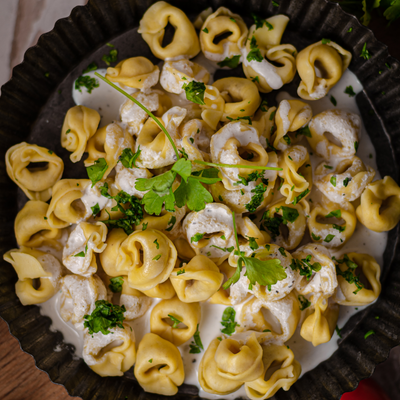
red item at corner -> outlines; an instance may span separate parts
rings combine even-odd
[[[352,392],[344,393],[341,398],[341,400],[392,400],[384,391],[379,384],[375,382],[372,378],[367,378],[369,379],[362,380],[359,384],[357,388]]]

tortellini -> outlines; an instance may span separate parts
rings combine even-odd
[[[87,167],[94,164],[98,159],[103,158],[106,160],[108,166],[106,171],[104,172],[103,179],[106,178],[116,165],[124,149],[132,149],[134,145],[132,138],[129,134],[116,123],[112,123],[99,129],[95,134],[88,142],[86,150],[89,154],[87,159],[84,162],[85,166]]]
[[[168,340],[175,345],[179,346],[188,341],[193,336],[196,331],[197,326],[200,320],[201,314],[200,304],[195,302],[189,303],[183,303],[176,297],[169,300],[162,300],[155,306],[151,312],[150,321],[150,330],[164,339]],[[182,323],[183,327],[179,327]]]
[[[42,201],[36,201],[32,200],[27,202],[17,215],[14,224],[14,229],[17,242],[19,246],[35,247],[39,247],[43,245],[49,245],[60,249],[60,244],[57,240],[61,238],[61,230],[50,226],[46,216],[49,206],[48,204]]]
[[[223,96],[225,100],[224,111],[220,121],[227,122],[231,119],[235,119],[247,116],[252,116],[258,108],[261,102],[261,98],[256,85],[251,81],[247,79],[234,77],[233,77],[219,79],[212,84]]]
[[[272,343],[280,345],[290,339],[294,334],[299,323],[301,314],[298,301],[293,291],[280,300],[266,301],[255,298],[246,302],[242,309],[239,317],[241,328],[245,330],[254,330],[258,332],[263,332],[262,337],[264,343]],[[265,315],[268,315],[267,319]],[[264,314],[263,311],[267,312]]]
[[[81,160],[88,141],[96,132],[100,121],[100,116],[97,111],[81,105],[77,105],[69,109],[65,117],[61,132],[61,145],[73,154],[70,155],[71,161],[75,163]]]
[[[140,25],[138,31],[149,46],[153,54],[157,57],[163,60],[170,59],[183,55],[191,58],[197,55],[200,51],[200,44],[194,26],[183,11],[163,1],[159,1],[149,7],[140,21]],[[166,27],[169,22],[175,28],[175,32],[172,41],[164,47],[162,45]]]
[[[52,188],[61,178],[64,168],[64,164],[61,158],[57,156],[54,152],[43,147],[22,142],[13,146],[8,149],[5,157],[7,174],[21,189],[30,200],[36,200],[45,201],[49,200],[52,195]],[[44,162],[44,166],[40,165]]]
[[[214,304],[233,305],[231,298],[230,288],[225,289],[221,286],[220,288],[209,300],[210,303]],[[219,267],[220,272],[225,276],[225,281],[231,278],[234,274],[236,270],[236,267],[231,267],[228,261],[229,260],[225,260]],[[250,293],[246,296],[249,297]]]
[[[113,82],[137,89],[146,90],[157,84],[160,74],[159,67],[154,65],[150,60],[144,57],[139,56],[126,59],[120,62],[114,67],[107,68],[106,78]]]
[[[301,326],[300,335],[306,340],[312,343],[314,347],[324,343],[328,342],[331,338],[335,329],[339,313],[339,305],[329,302],[325,297],[320,297],[313,308],[307,310],[307,314],[311,313],[304,321]]]
[[[325,96],[333,86],[335,86],[350,63],[352,56],[350,52],[344,49],[336,43],[328,39],[324,39],[307,47],[298,53],[296,60],[296,64],[301,80],[297,93],[301,98],[309,100],[317,100]]]
[[[243,70],[247,78],[254,80],[259,90],[265,93],[281,88],[283,85],[292,81],[296,72],[296,58],[297,50],[292,44],[280,44],[283,33],[289,20],[288,16],[282,15],[277,15],[266,19],[266,23],[262,27],[250,26],[248,39],[245,47],[242,51],[243,57]],[[259,55],[261,59],[252,56],[252,52],[255,48],[259,50]]]
[[[245,388],[247,396],[252,400],[261,400],[270,398],[281,388],[286,391],[296,382],[300,375],[301,371],[301,366],[295,359],[292,351],[288,346],[266,345],[262,345],[263,355],[264,374],[254,381],[245,383]]]
[[[354,283],[350,283],[342,276],[338,275],[338,289],[335,295],[335,300],[338,304],[348,306],[357,306],[368,305],[377,299],[381,291],[380,276],[381,269],[376,260],[371,256],[367,254],[361,254],[353,252],[347,254],[347,257],[358,266],[350,269],[355,276],[362,274],[366,279],[367,284],[360,291]],[[350,268],[346,262],[338,264],[337,268],[344,272]]]
[[[135,289],[142,291],[148,290],[153,288],[157,285],[166,281],[173,269],[177,258],[177,253],[172,241],[159,231],[152,229],[147,229],[144,231],[135,231],[120,243],[117,254],[117,258],[113,257],[110,261],[116,263],[116,269],[120,274],[127,275],[129,286]],[[114,255],[118,248],[114,248]]]
[[[183,383],[185,375],[184,370],[183,363],[180,352],[175,345],[153,333],[147,333],[143,338],[139,344],[134,371],[135,376],[140,385],[146,392],[159,394],[168,396],[172,396],[176,394],[179,386]]]
[[[61,279],[61,290],[62,292],[60,300],[60,314],[63,320],[67,322],[70,320],[77,330],[84,330],[84,316],[92,313],[95,308],[95,302],[98,300],[107,300],[107,291],[102,280],[97,275],[93,275],[87,278],[79,275],[67,275]]]
[[[326,160],[330,160],[332,156],[343,158],[349,158],[355,155],[357,150],[360,137],[361,119],[357,114],[342,110],[326,110],[314,116],[309,124],[311,137],[307,136],[307,139],[313,151]],[[326,136],[326,132],[333,136],[333,141]]]
[[[179,299],[183,302],[190,303],[208,300],[213,294],[217,292],[220,287],[223,280],[223,276],[219,271],[218,267],[207,256],[197,255],[187,264],[183,264],[181,268],[176,268],[172,273],[170,278]]]
[[[311,119],[312,115],[311,107],[307,104],[298,100],[282,100],[279,104],[279,106],[275,114],[275,122],[277,130],[273,137],[273,145],[276,149],[283,150],[287,149],[292,139],[286,135],[290,132],[295,131],[308,124]]]
[[[130,195],[139,198],[143,198],[147,191],[140,191],[135,188],[136,183],[138,179],[148,179],[152,177],[152,173],[146,168],[127,168],[122,165],[122,163],[118,163],[115,169],[116,173],[115,178],[115,183],[119,189],[124,191]]]
[[[126,309],[124,313],[125,319],[129,321],[142,316],[145,314],[151,305],[152,301],[149,297],[139,291],[135,289],[129,287],[127,276],[122,277],[123,281],[121,293],[120,298],[120,306],[124,305]]]
[[[107,245],[105,243],[107,235],[107,228],[104,223],[98,222],[94,224],[83,222],[78,224],[70,234],[63,251],[63,264],[73,273],[83,276],[88,277],[97,272],[97,267],[96,254],[103,252]]]
[[[207,84],[210,78],[210,74],[205,68],[198,64],[184,58],[177,60],[171,60],[164,63],[160,79],[161,86],[168,92],[176,94],[180,94],[185,92],[183,85],[192,81],[201,82]]]
[[[353,205],[350,203],[342,203],[342,205],[328,201],[329,200],[323,198],[321,204],[317,204],[313,207],[307,222],[312,241],[323,245],[328,248],[337,248],[343,246],[351,237],[355,230],[357,221]],[[341,223],[342,219],[345,223]]]
[[[391,230],[397,225],[400,219],[400,189],[397,183],[389,176],[385,176],[384,178],[369,184],[366,188],[361,196],[361,204],[357,207],[356,212],[357,217],[360,222],[369,229],[376,232],[382,232]]]
[[[224,7],[220,7],[206,18],[200,30],[200,41],[201,49],[205,56],[207,58],[213,61],[219,62],[236,57],[240,60],[241,56],[241,50],[245,45],[247,37],[248,31],[247,27],[240,15],[232,13],[230,10]],[[216,40],[220,35],[229,32],[229,36],[224,38],[217,43]]]
[[[311,190],[312,186],[312,171],[309,154],[306,148],[300,145],[294,145],[285,150],[280,157],[279,162],[279,166],[283,170],[278,172],[281,179],[280,190],[281,194],[286,197],[286,205],[291,203],[296,204],[298,200],[295,198],[305,198]]]
[[[315,171],[315,175],[314,180],[315,184],[322,193],[332,201],[341,204],[353,201],[359,198],[368,184],[372,181],[375,175],[375,170],[369,166],[365,166],[361,159],[355,156],[341,161],[334,167],[330,166],[328,162],[325,161],[318,165]]]
[[[153,298],[169,299],[173,298],[176,294],[176,293],[171,283],[170,279],[169,279],[164,282],[157,285],[153,288],[148,290],[143,290],[142,292],[147,296]]]
[[[132,367],[136,359],[135,336],[134,331],[126,324],[123,328],[117,327],[110,329],[110,333],[106,335],[100,332],[91,334],[84,332],[83,358],[86,364],[95,372],[102,377],[111,376],[121,376]]]
[[[3,259],[11,264],[14,268],[18,276],[18,280],[15,286],[16,294],[23,305],[40,304],[50,299],[55,294],[58,289],[61,275],[61,266],[59,262],[53,255],[37,250],[24,247],[20,249],[13,249],[4,254]],[[39,285],[35,285],[35,280],[39,281]]]

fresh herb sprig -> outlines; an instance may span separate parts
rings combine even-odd
[[[227,307],[224,311],[222,315],[221,322],[221,324],[224,328],[220,331],[223,333],[230,336],[235,332],[236,326],[241,326],[236,322],[235,321],[236,311],[231,307]]]
[[[299,259],[293,258],[292,261],[290,265],[291,269],[295,271],[298,270],[301,276],[305,276],[307,280],[310,280],[314,271],[316,272],[320,271],[322,267],[320,263],[316,262],[312,264],[310,262],[312,257],[310,254],[303,259]]]

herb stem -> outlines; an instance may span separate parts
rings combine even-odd
[[[151,117],[157,124],[165,134],[170,142],[173,148],[177,158],[178,161],[180,157],[177,148],[174,143],[173,140],[165,128],[153,114],[143,105],[133,97],[103,76],[101,75],[97,72],[95,72],[95,75],[111,86],[118,91],[137,105]]]
[[[215,167],[226,168],[243,168],[261,170],[271,170],[282,171],[282,168],[274,167],[253,166],[248,165],[244,165],[236,164],[238,165],[232,164],[225,164],[211,163],[199,160],[193,160],[192,162],[199,164],[204,165]]]

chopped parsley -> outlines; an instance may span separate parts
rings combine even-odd
[[[152,260],[157,261],[161,258],[162,255],[160,254],[156,255]]]
[[[189,353],[193,354],[197,354],[201,352],[201,350],[205,350],[204,349],[200,336],[199,328],[199,324],[197,324],[196,332],[195,333],[193,337],[194,338],[194,342],[192,341],[190,345],[189,344],[190,349]]]
[[[311,132],[308,125],[299,129],[298,130],[295,136],[296,138],[299,135],[303,135],[310,138],[312,137]]]
[[[307,280],[310,280],[314,271],[317,272],[321,270],[321,264],[317,262],[316,262],[312,264],[310,262],[312,257],[311,255],[307,255],[305,259],[299,259],[293,258],[291,263],[290,265],[291,269],[295,271],[298,270],[301,276],[305,276]]]
[[[155,239],[153,243],[155,244],[157,249],[159,249],[160,246],[158,242],[158,239]]]
[[[101,332],[105,335],[111,333],[110,328],[118,327],[124,330],[123,322],[125,318],[124,313],[126,310],[125,305],[121,306],[115,305],[105,300],[97,300],[95,303],[95,308],[91,314],[84,316],[84,327],[88,329],[89,334]]]
[[[102,56],[102,60],[109,66],[110,66],[110,64],[115,62],[117,61],[118,51],[119,50],[115,49],[113,45],[109,44],[106,44],[110,47],[112,47],[112,48],[109,53]]]
[[[306,190],[302,192],[299,196],[295,197],[295,198],[292,204],[296,205],[298,203],[311,192],[309,191],[311,190],[307,189]]]
[[[336,235],[329,234],[325,237],[324,242],[328,243],[332,241],[335,236]]]
[[[208,34],[209,32],[208,28],[206,26],[202,31]]]
[[[75,89],[82,93],[81,87],[85,87],[88,93],[90,94],[94,88],[100,87],[99,86],[99,84],[98,80],[89,76],[81,76],[76,79],[76,80],[74,85]]]
[[[298,299],[300,303],[300,310],[302,311],[309,307],[311,304],[311,302],[304,296],[299,294]]]
[[[287,225],[288,221],[292,223],[298,218],[299,214],[297,209],[289,207],[284,206],[275,208],[275,212],[282,210],[282,216],[278,214],[276,217],[270,217],[270,210],[266,211],[262,216],[263,226],[266,229],[270,232],[273,239],[280,235],[279,227],[281,223]]]
[[[171,216],[171,218],[168,223],[168,227],[165,230],[169,232],[170,231],[172,230],[176,222],[176,218],[175,216]]]
[[[354,144],[355,152],[359,151],[358,150],[358,147],[359,145],[358,141],[355,141]]]
[[[340,327],[338,327],[337,324],[335,330],[337,334],[339,337],[340,338],[342,338],[341,331],[343,330],[338,328]]]
[[[247,55],[247,59],[249,62],[253,60],[259,62],[263,61],[264,58],[258,48],[255,36],[252,36],[250,43],[250,51]]]
[[[83,74],[87,73],[91,71],[97,70],[98,68],[97,64],[95,62],[91,62],[93,63],[90,63],[86,69],[82,72]]]
[[[329,43],[332,41],[329,39],[324,39],[323,37],[322,41],[322,45],[323,43],[324,45]]]
[[[238,66],[240,59],[241,56],[240,55],[236,55],[234,56],[230,57],[232,58],[227,57],[222,61],[217,63],[221,68],[224,67],[235,68]]]
[[[337,105],[337,101],[331,94],[330,99],[331,103],[336,107]]]
[[[221,325],[224,327],[221,331],[221,332],[230,336],[235,332],[236,326],[240,325],[235,322],[236,311],[231,307],[227,307],[224,311],[222,315]]]
[[[260,247],[259,246],[256,241],[256,238],[252,237],[248,237],[249,242],[249,246],[252,250],[256,250]]]
[[[367,60],[371,57],[371,56],[368,50],[367,49],[367,43],[365,42],[362,49],[361,54],[360,52],[360,57],[362,57]]]
[[[110,290],[114,293],[118,293],[122,291],[122,288],[124,281],[122,276],[118,277],[110,278],[110,282],[111,282],[109,285]]]
[[[178,325],[183,321],[181,321],[177,318],[170,314],[168,314],[168,316],[171,320],[173,323],[172,328],[175,329],[179,326]]]
[[[119,158],[119,160],[125,168],[131,168],[133,167],[138,168],[135,163],[138,158],[139,157],[141,152],[140,148],[140,144],[138,147],[138,151],[134,153],[132,151],[130,148],[125,148],[121,154]]]
[[[258,76],[253,77],[255,78],[251,78],[252,82],[253,82],[256,83],[254,82],[260,83],[259,78]]]
[[[185,273],[185,269],[182,269],[177,271],[177,276],[178,276]]]
[[[316,241],[318,241],[322,238],[321,237],[316,235],[313,233],[311,233],[312,239]]]
[[[342,226],[335,224],[333,224],[333,228],[339,231],[340,232],[344,232],[346,228],[346,226]]]
[[[94,164],[88,167],[86,167],[87,174],[89,178],[92,182],[92,187],[103,178],[104,175],[108,168],[108,164],[104,158],[100,158],[97,160],[95,160]]]
[[[374,330],[370,330],[364,335],[364,339],[366,339],[370,336],[375,334],[375,331]]]
[[[344,93],[349,95],[349,97],[353,97],[357,95],[356,94],[354,91],[352,86],[350,85],[351,86],[347,86],[344,92]]]
[[[95,204],[95,205],[91,207],[92,213],[92,214],[94,217],[98,214],[100,213],[100,207],[98,203]]]
[[[343,182],[343,186],[346,187],[348,186],[348,183],[353,179],[348,177],[344,179]]]
[[[325,216],[325,218],[341,218],[341,210],[340,209],[332,211]]]
[[[204,236],[204,234],[200,233],[196,233],[195,235],[191,237],[191,243],[196,242],[196,243],[200,241]]]
[[[205,105],[204,99],[204,95],[206,90],[206,86],[203,82],[199,82],[192,80],[194,81],[192,81],[188,83],[184,83],[182,87],[185,91],[187,100],[188,100],[200,105]]]
[[[285,250],[283,247],[279,247],[279,249],[278,249],[282,256],[287,257]]]
[[[245,207],[248,211],[249,212],[255,212],[257,209],[262,203],[264,199],[264,194],[267,189],[268,188],[263,185],[263,183],[259,183],[255,188],[251,190],[251,193],[255,193],[252,197],[250,203],[246,204]]]
[[[255,25],[256,25],[256,30],[263,27],[264,23],[267,26],[268,30],[272,30],[273,28],[272,24],[271,24],[267,21],[266,20],[259,17],[256,14],[252,13],[251,14],[252,18],[253,17]]]
[[[336,176],[332,176],[330,179],[330,183],[335,187],[336,187]]]
[[[247,120],[249,125],[252,125],[252,121],[250,116],[244,116],[235,118],[235,119],[228,116],[226,117],[230,122],[242,120]]]
[[[348,268],[344,271],[341,270],[337,264],[336,267],[336,272],[338,276],[342,276],[349,284],[355,284],[356,288],[356,290],[352,293],[356,294],[362,289],[364,288],[364,284],[359,280],[360,273],[357,277],[354,273],[354,270],[359,266],[349,258],[347,254],[344,254],[344,255],[343,259],[338,260],[334,257],[333,256],[333,260],[337,262],[339,264],[345,264]]]

